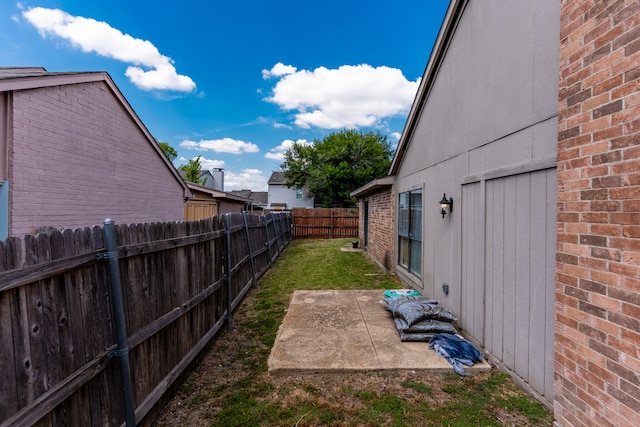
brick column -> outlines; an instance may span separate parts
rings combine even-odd
[[[561,7],[558,169],[555,370],[554,407],[556,418],[561,425],[640,426],[640,0],[562,0]]]

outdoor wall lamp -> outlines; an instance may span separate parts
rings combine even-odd
[[[447,206],[450,214],[452,212],[453,204],[453,198],[446,199],[446,193],[443,193],[443,198],[439,201],[440,207],[440,213],[442,214],[442,218],[444,218],[447,212]]]

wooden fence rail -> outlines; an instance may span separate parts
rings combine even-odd
[[[357,208],[318,208],[312,209],[296,208],[291,211],[293,219],[293,235],[297,238],[358,238],[358,220],[359,216]]]
[[[231,325],[231,314],[251,287],[281,253],[292,238],[290,214],[276,213],[261,216],[244,214],[227,215],[194,222],[116,225],[117,254],[107,254],[103,227],[59,231],[0,242],[0,396],[0,426],[27,425],[120,426],[126,420],[116,348],[108,257],[117,256],[120,275],[136,423],[149,423],[161,408],[166,392],[224,325]]]

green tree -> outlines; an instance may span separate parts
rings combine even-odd
[[[204,184],[204,179],[200,178],[201,166],[202,166],[200,160],[201,156],[198,156],[197,158],[189,160],[187,164],[184,164],[179,167],[180,170],[184,172],[183,177],[185,181],[191,182],[197,184]]]
[[[177,158],[178,154],[176,150],[170,145],[166,142],[158,142],[159,147],[160,147],[169,160],[172,162]]]
[[[379,133],[369,132],[364,133],[354,130],[343,130],[326,136],[320,141],[316,140],[310,145],[294,144],[285,154],[285,160],[281,166],[285,173],[285,182],[287,186],[301,188],[306,186],[314,197],[321,200],[325,207],[335,203],[347,206],[354,202],[349,193],[370,181],[387,175],[391,162],[392,150],[386,136]]]

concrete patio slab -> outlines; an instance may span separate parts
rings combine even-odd
[[[409,370],[439,372],[453,372],[451,365],[444,359],[428,348],[428,342],[402,342],[391,316],[380,303],[385,291],[378,289],[359,291],[309,291],[303,290],[294,292],[286,315],[280,327],[268,361],[269,373],[276,375],[315,373],[340,373],[356,371],[385,370]],[[492,368],[487,361],[464,368],[468,373],[485,372]]]

